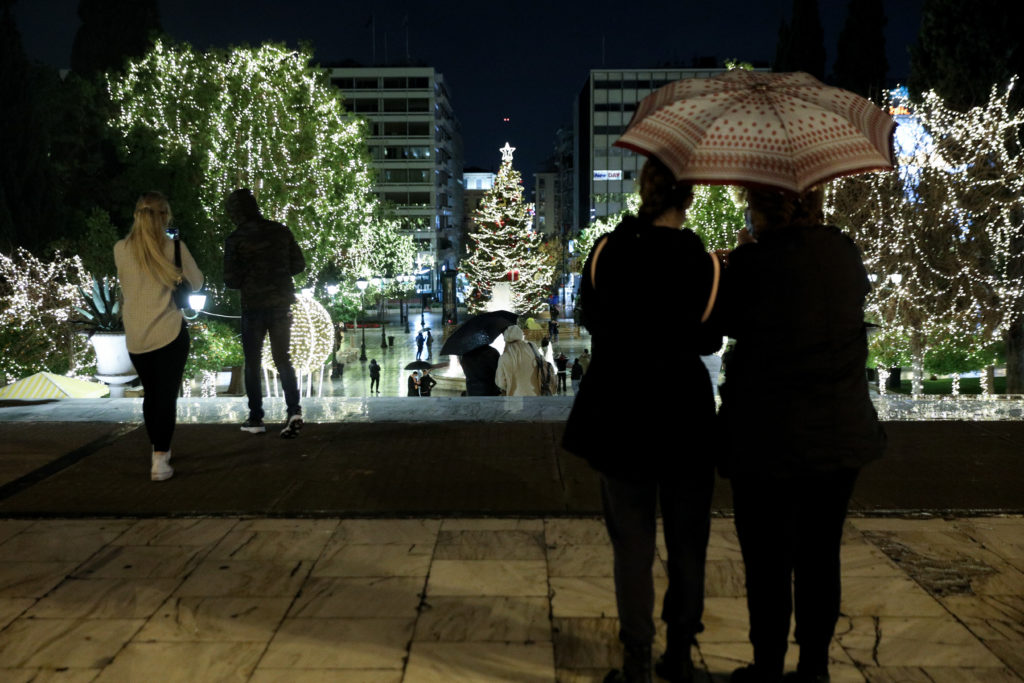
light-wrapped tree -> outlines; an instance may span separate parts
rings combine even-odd
[[[906,346],[915,370],[914,393],[920,393],[925,358],[931,348],[946,359],[965,358],[965,369],[991,354],[986,349],[1001,338],[1020,317],[1024,299],[1024,256],[1019,248],[1024,232],[1024,157],[1009,153],[1024,122],[1024,117],[1010,112],[1007,91],[993,91],[988,105],[960,113],[948,108],[935,93],[926,93],[919,104],[911,104],[904,91],[895,91],[890,104],[900,124],[897,135],[900,169],[898,174],[870,174],[835,181],[829,207],[831,221],[846,228],[864,252],[865,265],[875,281],[866,309],[883,328],[871,343],[879,350]]]
[[[234,227],[224,214],[223,198],[238,187],[251,187],[265,216],[291,227],[307,258],[306,284],[315,284],[318,274],[361,240],[361,233],[371,227],[378,201],[372,191],[372,175],[364,141],[365,123],[344,111],[340,94],[330,86],[325,71],[310,67],[312,56],[306,49],[296,51],[279,44],[201,53],[184,44],[157,42],[149,53],[129,64],[124,75],[114,75],[108,84],[117,111],[112,124],[123,132],[129,156],[133,134],[154,137],[165,160],[190,164],[194,170],[198,200],[202,208],[199,224],[179,226],[212,284],[219,282],[223,239]]]

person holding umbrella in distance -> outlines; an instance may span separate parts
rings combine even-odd
[[[839,549],[848,502],[860,467],[883,454],[885,437],[869,398],[864,367],[868,353],[862,303],[870,286],[858,250],[850,238],[823,221],[821,184],[840,176],[894,168],[891,117],[863,97],[824,85],[806,73],[764,73],[736,70],[708,79],[686,79],[663,87],[643,100],[618,145],[661,159],[677,181],[745,186],[750,230],[728,257],[719,299],[707,326],[735,339],[715,437],[723,476],[731,478],[737,531],[744,561],[753,663],[731,673],[732,683],[828,682],[828,648],[840,610]],[[688,656],[669,622],[668,650],[656,669],[668,681],[688,681],[693,675],[677,663]],[[796,671],[783,674],[794,596],[799,659]],[[595,366],[600,361],[595,333]]]
[[[441,355],[457,355],[466,378],[466,396],[496,396],[501,394],[495,380],[500,354],[491,344],[505,329],[516,323],[517,315],[509,311],[499,310],[479,314],[467,320],[446,339],[440,351]]]

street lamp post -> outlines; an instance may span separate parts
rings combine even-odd
[[[360,292],[360,309],[363,309],[363,293],[367,287],[368,281],[364,278],[360,278],[355,282]],[[362,330],[362,337],[359,361],[367,361],[365,339],[365,321]],[[358,315],[356,323],[358,326]]]

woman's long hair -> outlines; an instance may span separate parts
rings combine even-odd
[[[656,157],[650,156],[642,168],[640,176],[640,189],[641,203],[637,216],[650,222],[662,215],[666,211],[674,208],[685,212],[693,193],[693,184],[677,182],[671,171]]]
[[[165,255],[164,248],[167,239],[166,230],[171,220],[172,216],[168,200],[162,193],[155,191],[145,193],[139,197],[134,213],[134,221],[125,243],[129,252],[140,265],[143,270],[161,284],[173,288],[182,277],[181,272]]]

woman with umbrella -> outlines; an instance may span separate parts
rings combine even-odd
[[[729,364],[720,415],[723,473],[731,478],[737,531],[744,560],[754,664],[732,672],[732,683],[774,683],[781,680],[795,590],[796,638],[801,650],[797,670],[785,676],[786,681],[828,682],[828,651],[841,604],[839,548],[848,502],[860,467],[882,454],[885,439],[868,395],[865,371],[867,348],[862,304],[870,285],[855,243],[835,228],[823,226],[821,183],[840,176],[893,168],[891,117],[870,102],[850,92],[826,86],[807,74],[732,71],[712,79],[690,79],[666,86],[645,99],[618,145],[660,156],[671,167],[676,178],[712,184],[732,183],[746,187],[750,234],[731,254],[713,324],[736,340]]]
[[[718,264],[695,233],[682,227],[692,196],[692,184],[677,181],[660,160],[652,156],[644,165],[640,179],[641,205],[637,216],[627,216],[614,231],[597,242],[586,261],[580,295],[583,322],[593,337],[593,356],[588,372],[584,374],[562,441],[567,450],[583,457],[601,474],[601,492],[607,529],[613,546],[616,598],[625,653],[622,669],[609,672],[606,682],[651,681],[651,646],[655,632],[652,566],[655,552],[657,506],[660,499],[667,548],[669,584],[661,616],[668,625],[668,650],[659,664],[659,673],[671,680],[687,680],[691,676],[690,643],[702,627],[705,552],[709,535],[714,466],[706,426],[713,421],[715,406],[708,373],[699,355],[716,351],[722,340],[701,326],[715,304]],[[668,337],[678,342],[677,370],[671,382],[655,383],[642,401],[622,400],[635,392],[634,328],[621,324],[622,311],[632,311],[640,320],[662,318],[666,305],[676,309],[668,319]],[[637,297],[632,274],[641,269],[650,274],[652,296]]]

